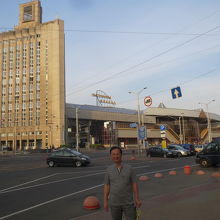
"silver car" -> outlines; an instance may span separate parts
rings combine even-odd
[[[186,149],[185,149],[182,147],[178,145],[169,145],[167,148],[171,151],[172,151],[175,156],[180,157],[184,156],[188,156],[190,155],[190,151]]]

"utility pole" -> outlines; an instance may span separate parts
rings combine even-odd
[[[79,129],[78,116],[78,108],[76,108],[76,150],[79,151]]]
[[[180,136],[179,134],[180,140],[180,144],[182,144],[183,137],[182,133],[181,122],[181,117],[179,117],[179,124]]]
[[[209,142],[213,141],[212,140],[212,136],[211,125],[209,114],[208,106],[210,103],[216,101],[214,99],[212,100],[207,103],[203,103],[199,102],[199,104],[202,104],[206,106],[206,110],[207,122],[208,136]]]
[[[141,93],[142,92],[144,92],[142,91],[148,88],[146,87],[144,87],[144,88],[137,92],[130,91],[127,93],[131,94],[135,94],[137,97],[137,113],[138,119],[137,134],[137,140],[138,150],[138,154],[140,154],[141,146],[141,142],[139,138],[139,129],[141,125],[140,110],[140,99],[139,101],[140,97],[139,97]]]
[[[184,114],[182,112],[182,117],[183,131],[183,144],[185,144],[185,128],[184,117],[183,116]]]

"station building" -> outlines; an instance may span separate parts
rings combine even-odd
[[[106,107],[87,105],[66,104],[66,126],[67,124],[66,133],[66,143],[70,145],[76,145],[76,118],[78,118],[79,130],[79,141],[82,147],[88,147],[92,144],[100,144],[106,147],[114,145],[119,145],[126,148],[137,146],[137,136],[138,132],[136,127],[134,125],[138,120],[138,114],[136,110],[120,108]],[[161,104],[159,107],[151,107],[145,110],[141,111],[142,124],[146,129],[146,137],[144,140],[149,145],[161,144],[162,140],[165,139],[167,143],[195,143],[197,144],[209,142],[209,137],[207,115],[202,109],[196,110],[192,110],[168,108]],[[209,113],[209,117],[211,126],[211,134],[212,138],[220,137],[220,115]],[[162,137],[161,132],[161,124],[165,129],[165,136]]]

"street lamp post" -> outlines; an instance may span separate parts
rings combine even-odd
[[[179,117],[179,131],[180,129],[179,133],[180,132],[179,136],[180,140],[180,144],[182,144],[183,140],[182,130],[181,125],[181,117]]]
[[[130,91],[127,93],[136,95],[137,99],[137,114],[138,112],[137,116],[138,120],[137,132],[137,136],[138,152],[139,155],[140,151],[140,147],[141,145],[138,133],[140,126],[141,122],[140,113],[140,95],[143,91],[144,90],[148,88],[146,87],[142,88],[140,91],[136,92]]]
[[[184,113],[181,113],[182,117],[182,125],[183,123],[182,127],[183,125],[182,131],[183,137],[182,141],[184,145],[185,143],[186,137],[185,130],[185,126],[184,117]]]
[[[199,102],[199,104],[207,106],[206,107],[207,122],[208,134],[209,142],[213,141],[212,140],[212,136],[211,125],[209,114],[208,105],[216,100],[213,100],[215,99],[212,100],[207,103],[203,103]]]
[[[78,110],[80,109],[76,108],[76,150],[79,151],[79,127],[78,114]]]

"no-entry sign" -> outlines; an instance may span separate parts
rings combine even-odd
[[[150,106],[152,105],[152,98],[149,96],[148,96],[144,98],[144,104],[149,107]]]

